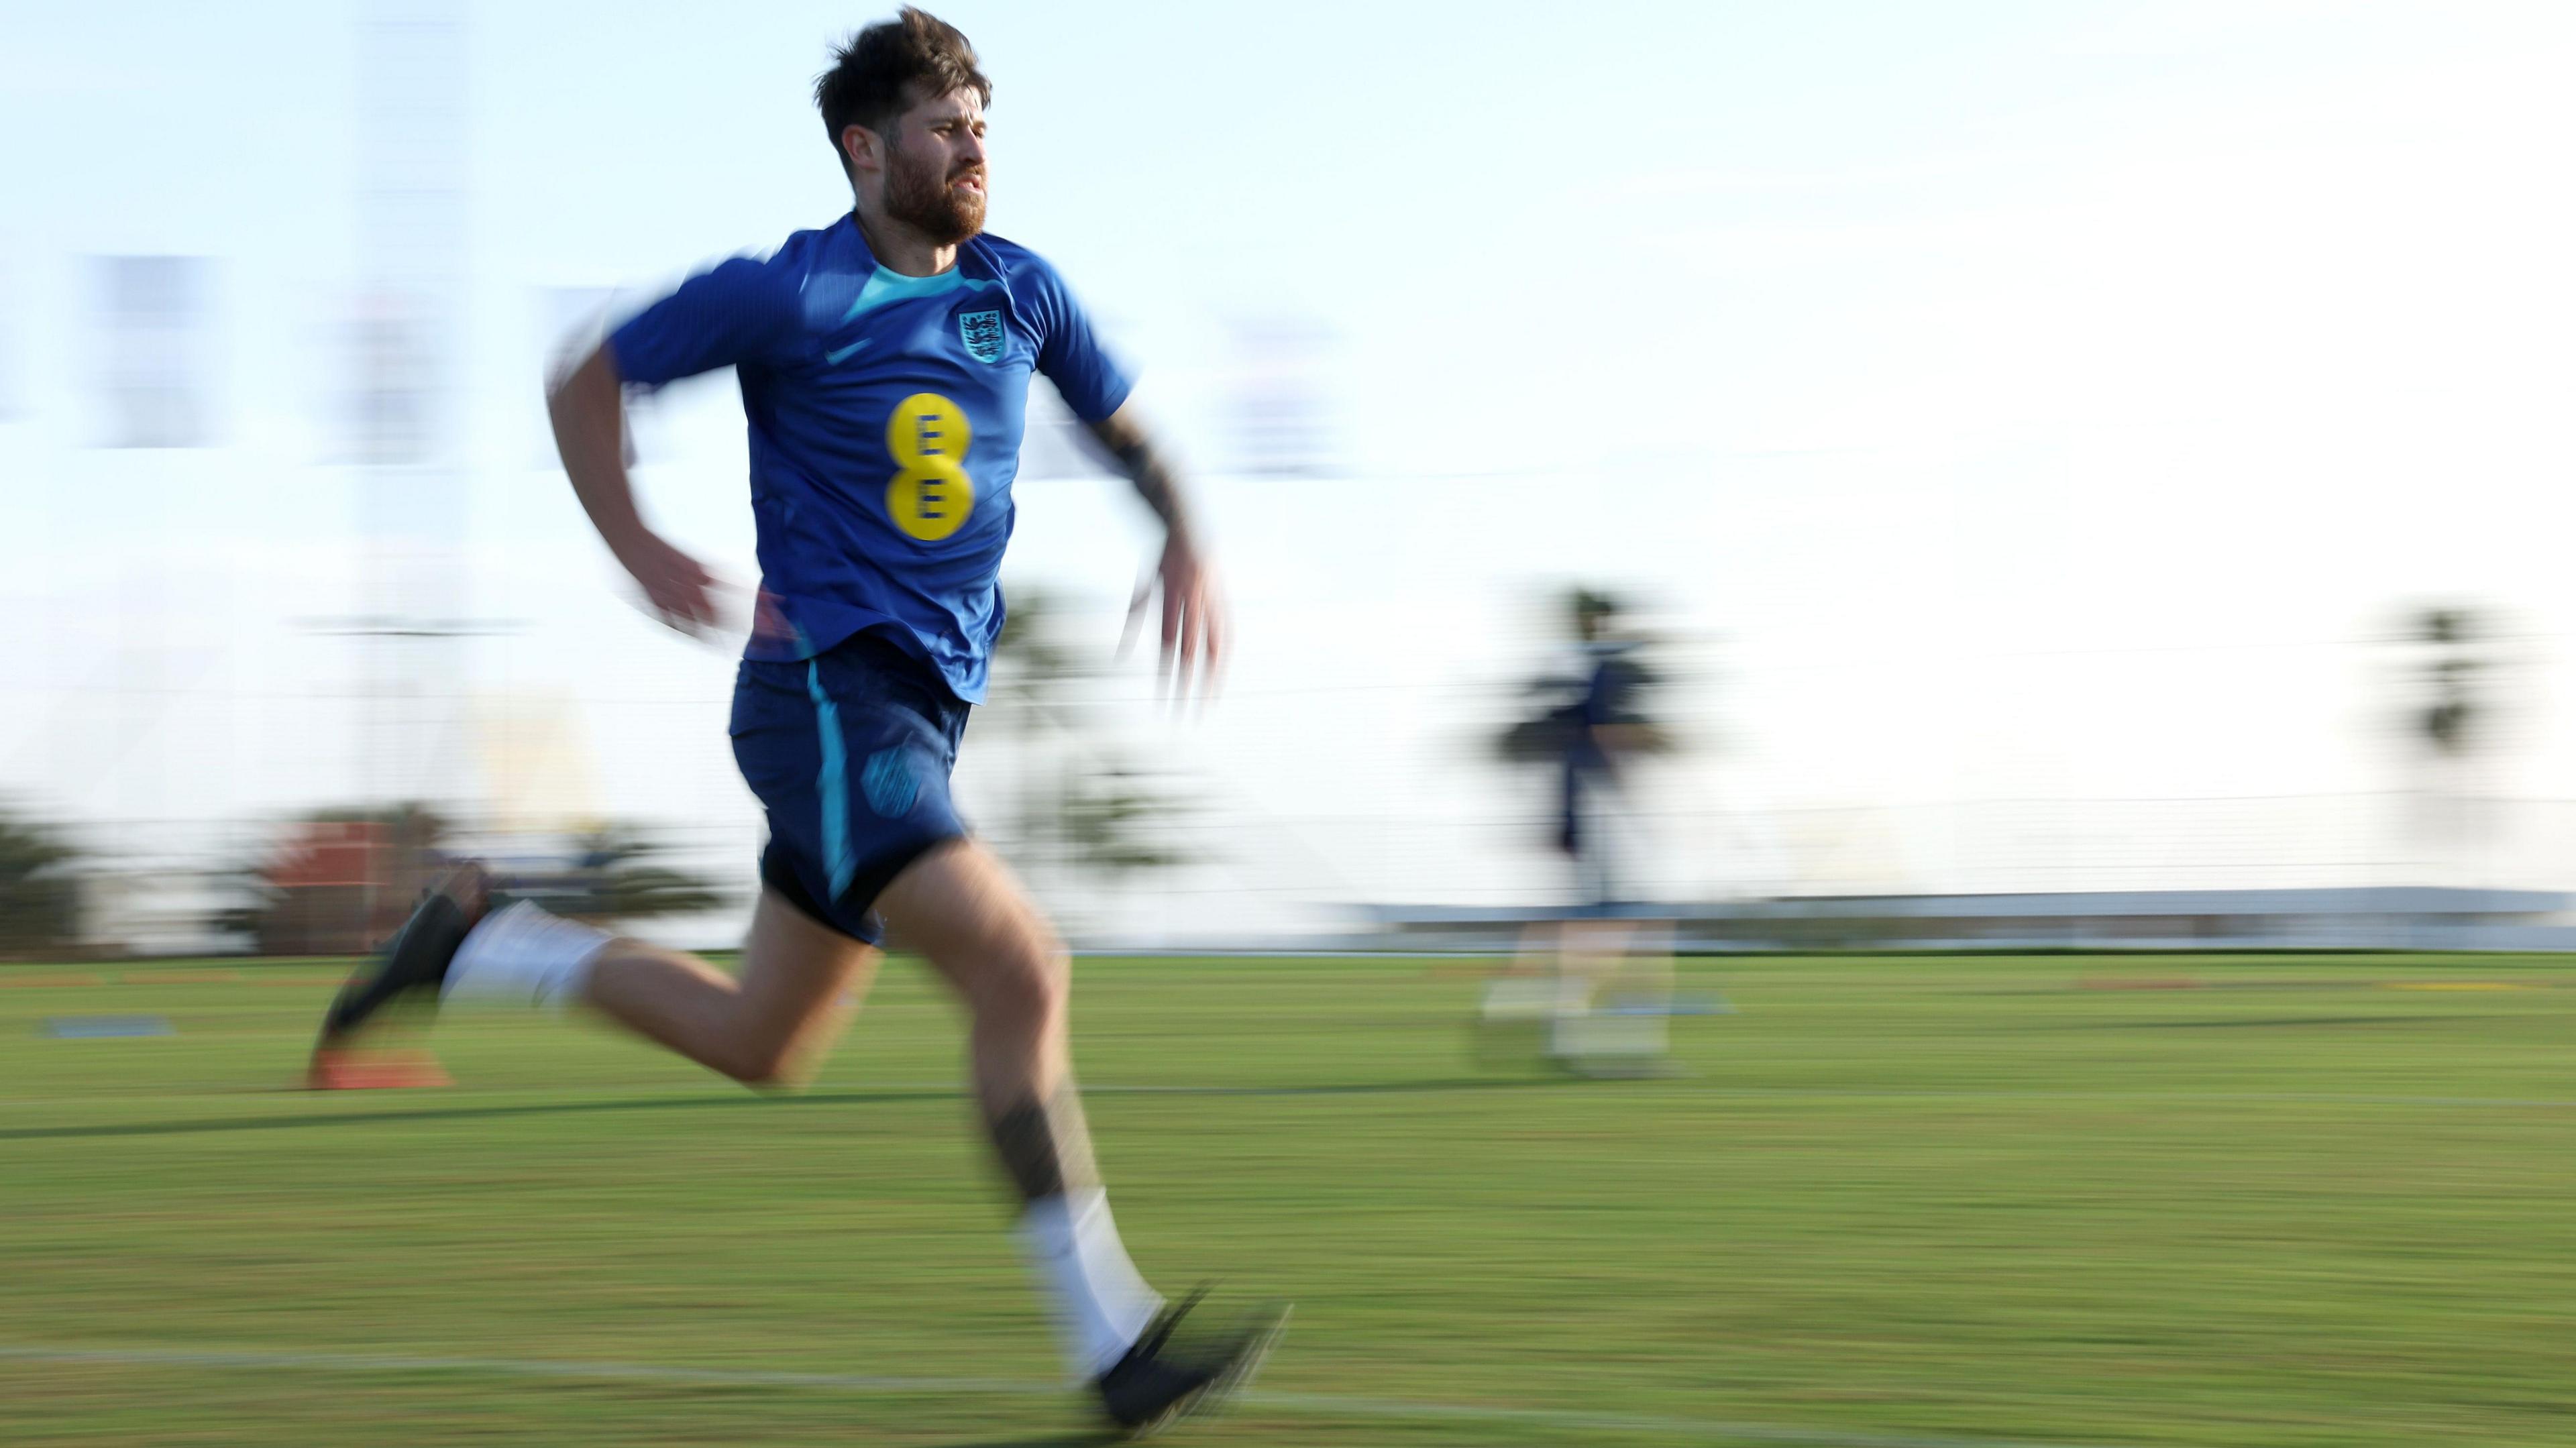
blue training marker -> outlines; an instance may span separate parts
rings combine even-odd
[[[1619,1016],[1662,1017],[1704,1016],[1736,1013],[1734,1007],[1721,998],[1702,996],[1677,996],[1666,1002],[1627,1002],[1610,1005],[1600,1009],[1599,1014]]]
[[[75,1039],[168,1036],[175,1034],[175,1028],[168,1017],[151,1015],[55,1017],[45,1019],[39,1034],[49,1037]]]

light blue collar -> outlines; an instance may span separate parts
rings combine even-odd
[[[967,278],[959,265],[927,277],[912,277],[894,272],[879,263],[841,320],[845,322],[873,308],[895,302],[937,295],[962,288],[977,292],[996,284]]]

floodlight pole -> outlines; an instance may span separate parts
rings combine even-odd
[[[462,804],[469,777],[457,727],[465,689],[463,638],[492,630],[462,620],[468,490],[460,406],[461,319],[467,312],[465,277],[466,38],[463,0],[361,0],[358,18],[357,221],[361,290],[349,330],[354,382],[350,421],[361,544],[360,616],[332,630],[362,639],[358,767],[362,794],[383,801],[417,799]]]

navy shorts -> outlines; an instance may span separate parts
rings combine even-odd
[[[759,863],[762,881],[816,921],[869,944],[881,942],[884,925],[871,906],[895,875],[933,847],[967,834],[950,797],[950,776],[971,706],[955,697],[932,667],[881,636],[862,632],[808,662],[742,661],[729,729],[740,771],[766,811],[769,838]]]

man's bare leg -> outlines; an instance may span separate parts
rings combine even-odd
[[[842,1014],[835,1005],[854,988],[864,990],[880,958],[877,950],[808,918],[774,890],[762,890],[738,974],[726,975],[699,958],[605,932],[524,903],[488,911],[489,877],[470,865],[450,875],[424,912],[437,912],[455,942],[433,972],[405,972],[434,982],[443,1002],[553,1006],[585,1003],[628,1030],[747,1085],[768,1086],[796,1081],[835,1036]]]
[[[747,1085],[767,1086],[793,1082],[805,1076],[836,1035],[845,1015],[836,1006],[853,989],[864,994],[881,958],[879,951],[811,919],[773,890],[764,889],[755,911],[739,974],[728,977],[697,957],[622,938],[612,940],[593,961],[579,998],[627,1029]]]
[[[973,841],[959,840],[936,848],[905,869],[879,897],[878,906],[905,944],[924,953],[970,1011],[970,1067],[979,1108],[999,1161],[1021,1199],[1020,1235],[1057,1309],[1069,1363],[1078,1378],[1097,1379],[1137,1344],[1164,1305],[1131,1264],[1111,1218],[1069,1061],[1070,959],[1058,937],[1000,860]]]
[[[1152,1428],[1218,1400],[1255,1372],[1289,1317],[1285,1304],[1268,1304],[1215,1336],[1176,1342],[1173,1329],[1189,1304],[1170,1309],[1140,1278],[1120,1242],[1099,1180],[1068,1057],[1069,958],[1054,933],[999,860],[962,838],[938,845],[906,867],[877,901],[968,1005],[974,1091],[999,1160],[1021,1196],[1019,1234],[1054,1301],[1075,1376],[1090,1381],[1111,1421],[1130,1431]],[[483,875],[471,868],[456,873],[423,902],[378,971],[353,981],[326,1021],[324,1049],[361,1027],[374,1006],[414,992],[552,1006],[584,1001],[629,1030],[754,1085],[788,1078],[831,1037],[834,1001],[874,972],[878,952],[809,919],[774,892],[763,892],[740,976],[728,978],[696,958],[623,939],[522,903],[489,912]]]
[[[979,844],[959,839],[929,851],[889,883],[876,904],[905,946],[920,951],[968,1007],[971,1019],[969,1048],[973,1085],[987,1118],[998,1121],[1020,1106],[1052,1097],[1068,1075],[1070,959],[1054,931],[999,859]]]

